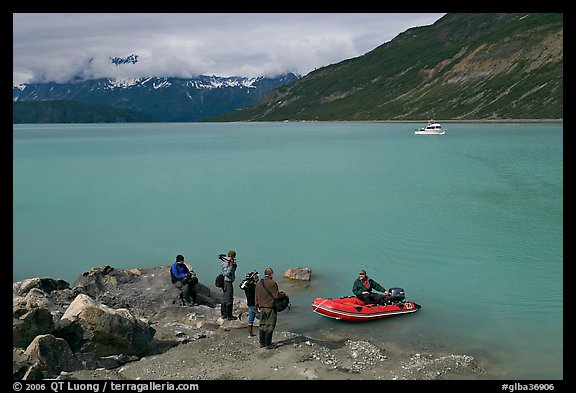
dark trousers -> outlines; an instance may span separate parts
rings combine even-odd
[[[273,334],[277,321],[277,311],[271,308],[261,308],[260,322],[259,329],[259,339],[260,347],[265,347],[269,349],[275,348],[275,346],[272,342]]]
[[[260,329],[266,331],[273,332],[275,328],[277,321],[277,313],[274,309],[270,308],[261,308],[260,324],[259,325]]]
[[[233,297],[234,291],[233,282],[228,281],[224,281],[223,294],[223,299],[222,303],[224,304],[231,305],[233,304]]]
[[[221,305],[221,314],[222,318],[226,318],[230,319],[233,318],[232,311],[233,313],[233,292],[234,294],[233,282],[228,281],[224,281],[223,293],[223,297]]]
[[[370,304],[374,304],[385,305],[387,302],[387,297],[381,294],[369,293],[370,294],[365,294],[357,295],[357,298],[363,301],[365,305]]]
[[[191,285],[193,284],[187,283],[183,284],[181,281],[176,281],[173,285],[181,290],[181,297],[184,303],[196,303],[197,292],[196,285],[197,284]]]

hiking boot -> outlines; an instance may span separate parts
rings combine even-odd
[[[261,329],[259,329],[259,342],[260,348],[261,348],[265,347],[266,343],[265,342],[265,331]]]
[[[248,337],[250,338],[255,336],[255,334],[253,332],[253,325],[248,325]]]
[[[265,334],[265,345],[266,349],[272,349],[276,348],[276,345],[272,343],[272,341],[273,331],[266,331]]]
[[[226,312],[227,310],[227,319],[230,320],[237,320],[238,318],[232,315],[233,308],[233,304],[228,304],[227,307]]]

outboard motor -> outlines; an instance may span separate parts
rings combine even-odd
[[[395,302],[400,302],[404,300],[405,298],[405,294],[404,289],[400,288],[391,288],[388,290],[390,298],[390,301]]]

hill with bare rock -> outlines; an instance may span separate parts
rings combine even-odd
[[[462,14],[447,14],[432,25],[408,29],[390,41],[361,56],[315,70],[296,82],[274,89],[259,105],[243,109],[212,119],[216,121],[262,121],[409,120],[434,118],[456,120],[563,119],[563,14],[517,13],[492,13],[486,14],[466,13]]]

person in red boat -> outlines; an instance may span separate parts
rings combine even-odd
[[[366,304],[374,303],[382,305],[386,304],[389,294],[387,290],[378,283],[372,279],[367,276],[365,270],[360,270],[359,276],[355,281],[353,285],[352,291],[357,298],[361,300]],[[383,292],[383,295],[381,294],[372,293],[373,290]]]

